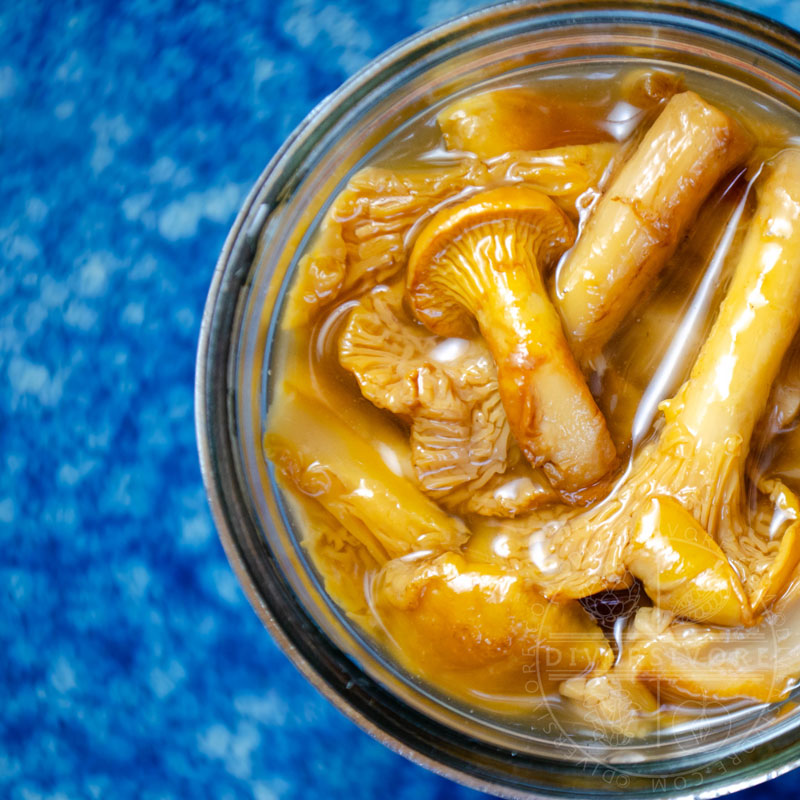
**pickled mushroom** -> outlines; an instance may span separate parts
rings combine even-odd
[[[470,564],[459,554],[449,553],[419,561],[399,559],[388,563],[377,577],[371,595],[379,620],[400,651],[414,653],[415,660],[433,674],[440,670],[484,669],[502,666],[507,681],[510,676],[523,684],[532,677],[558,681],[594,669],[608,670],[613,661],[613,654],[601,631],[579,604],[550,604],[520,575],[490,564]]]
[[[289,497],[292,516],[304,532],[303,546],[309,553],[323,580],[325,589],[354,620],[367,629],[375,627],[363,589],[366,580],[379,569],[382,563],[371,552],[375,548],[366,546],[315,498],[293,491],[294,484],[279,472],[278,481]]]
[[[748,526],[744,509],[744,470],[751,434],[764,406],[783,357],[800,323],[796,310],[800,301],[800,154],[800,150],[787,150],[779,156],[759,190],[759,201],[728,290],[710,334],[702,348],[689,377],[675,397],[661,406],[665,421],[657,441],[644,447],[613,497],[581,515],[565,509],[564,522],[536,532],[537,551],[547,553],[534,568],[544,592],[552,597],[581,597],[618,585],[633,564],[649,595],[669,608],[707,622],[751,624],[756,614],[777,595],[800,558],[796,519],[784,514],[786,524],[765,534],[759,526]],[[660,592],[658,571],[646,570],[641,559],[641,535],[656,536],[661,557],[681,568],[669,581],[684,581],[679,592]],[[670,531],[669,519],[678,519],[678,529],[691,527],[694,540],[690,548]],[[647,518],[654,497],[669,513]],[[712,575],[719,588],[709,595],[708,576]],[[785,506],[797,500],[776,493]],[[749,601],[742,599],[740,583],[744,585]],[[678,503],[687,516],[679,521]],[[726,556],[736,572],[726,570]],[[528,526],[537,527],[529,516]]]
[[[416,550],[457,548],[469,535],[463,524],[443,511],[407,479],[394,473],[369,444],[344,424],[323,404],[285,386],[281,397],[270,410],[264,442],[265,453],[288,483],[296,488],[302,496],[313,499],[329,512],[369,553],[376,563],[382,564],[387,560]]]
[[[752,192],[742,175],[720,183],[692,224],[689,237],[679,247],[664,269],[653,292],[627,319],[602,352],[602,367],[592,377],[590,385],[606,418],[619,451],[625,450],[635,437],[641,441],[657,416],[657,403],[675,393],[686,378],[710,329],[728,283],[746,232]]]
[[[753,105],[724,102],[725,93],[707,83],[715,106],[684,88],[680,74],[632,65],[572,86],[560,78],[461,97],[437,116],[447,153],[429,119],[381,151],[382,164],[359,171],[330,205],[302,259],[273,348],[264,448],[291,519],[330,597],[393,660],[466,710],[513,715],[514,726],[557,725],[617,744],[676,726],[675,734],[755,703],[784,702],[800,676],[800,375],[800,148],[791,146],[798,125],[760,94]],[[713,80],[691,74],[692,89]]]
[[[622,83],[611,121],[599,119],[587,113],[585,98],[573,99],[523,87],[490,90],[460,98],[446,106],[436,118],[447,147],[452,150],[469,151],[482,158],[492,158],[517,150],[539,150],[557,145],[593,143],[611,138],[622,139],[651,111],[683,88],[683,80],[680,75],[662,70],[645,69],[632,72]]]
[[[571,677],[559,686],[561,694],[570,700],[572,708],[595,730],[632,738],[644,736],[663,720],[656,716],[659,706],[656,696],[675,705],[678,717],[682,703],[688,715],[702,703],[715,702],[725,708],[738,701],[775,702],[786,699],[800,667],[800,645],[790,638],[774,636],[769,621],[745,630],[703,625],[678,619],[671,612],[656,608],[641,608],[624,634],[624,656],[608,671],[596,670],[587,675]]]
[[[582,721],[595,731],[627,739],[644,737],[654,729],[659,705],[657,699],[639,679],[623,668],[616,667],[607,673],[576,676],[568,679],[560,685],[559,690],[562,695],[572,701],[573,708],[580,709]]]
[[[682,505],[670,496],[651,498],[636,517],[626,559],[627,569],[642,582],[651,598],[657,606],[670,609],[675,614],[693,619],[712,620],[717,624],[733,626],[750,622],[749,601],[738,577],[717,544]]]
[[[742,162],[752,147],[752,140],[736,122],[692,92],[682,92],[669,101],[636,150],[614,178],[593,211],[583,233],[557,275],[557,295],[566,330],[582,364],[589,366],[675,249],[703,201],[723,175]]]
[[[473,152],[481,158],[491,158],[516,150],[538,150],[564,144],[587,144],[611,138],[600,123],[587,116],[579,103],[559,102],[555,114],[551,100],[539,92],[521,88],[490,90],[477,94],[471,94],[448,105],[436,118],[449,149]]]
[[[349,316],[339,340],[339,362],[356,377],[363,395],[378,407],[387,409],[409,423],[412,458],[421,489],[446,507],[486,515],[512,516],[558,498],[543,474],[530,468],[513,442],[498,391],[495,365],[482,339],[443,340],[410,318],[402,308],[402,284],[390,288],[380,287],[364,296]]]
[[[576,490],[599,481],[610,469],[617,455],[604,420],[567,345],[558,316],[546,292],[542,273],[572,244],[575,230],[564,214],[543,194],[526,187],[508,187],[480,193],[465,202],[442,210],[426,225],[415,243],[408,265],[407,288],[414,313],[430,330],[442,336],[461,337],[474,335],[476,321],[496,364],[499,392],[514,436],[525,456],[535,466],[542,466],[554,487]]]
[[[452,166],[411,169],[403,171],[372,167],[365,168],[354,175],[326,213],[310,252],[302,257],[283,324],[289,328],[304,324],[342,295],[391,279],[406,263],[409,237],[418,223],[442,205],[461,197],[466,192],[507,184],[523,183],[550,195],[569,215],[578,218],[577,200],[588,190],[598,188],[619,146],[612,142],[562,147],[538,152],[512,152],[487,162],[467,157]]]
[[[749,699],[761,702],[772,702],[785,698],[800,664],[800,654],[794,644],[777,641],[763,625],[742,632],[676,620],[671,614],[660,609],[652,608],[639,610],[629,634],[629,660],[625,668],[628,677],[635,673],[640,681],[657,687],[662,695],[670,699],[700,698],[720,700]]]

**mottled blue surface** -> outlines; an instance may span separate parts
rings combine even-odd
[[[240,201],[275,149],[318,99],[397,39],[470,6],[460,0],[309,0],[184,4],[153,0],[93,2],[0,1],[0,210],[0,564],[0,797],[21,800],[107,797],[148,800],[195,797],[230,798],[479,798],[473,793],[412,765],[371,740],[321,698],[277,650],[244,599],[213,531],[197,466],[192,415],[193,366],[200,316],[215,259]],[[800,789],[800,776],[789,775],[748,793],[750,797],[794,797]],[[794,25],[800,24],[800,3],[745,3]]]

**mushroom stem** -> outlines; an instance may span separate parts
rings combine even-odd
[[[534,466],[542,466],[555,487],[570,492],[592,484],[605,475],[616,459],[616,451],[603,418],[570,351],[559,318],[546,291],[541,269],[550,266],[574,239],[574,229],[563,213],[546,195],[526,187],[506,187],[477,194],[465,202],[440,211],[420,233],[409,260],[407,284],[414,314],[433,332],[446,336],[466,336],[476,321],[497,366],[499,390],[511,428],[523,453]]]
[[[569,336],[583,366],[589,366],[650,282],[672,254],[702,203],[720,178],[744,159],[752,146],[751,139],[736,122],[692,92],[682,92],[669,101],[631,158],[620,171],[598,203],[576,245],[556,276],[558,303]]]
[[[535,466],[542,466],[553,484],[568,490],[592,484],[606,473],[616,454],[604,420],[568,347],[558,314],[550,301],[540,271],[532,254],[536,243],[529,240],[529,228],[509,234],[501,220],[472,231],[470,239],[476,242],[473,258],[495,290],[484,293],[473,309],[478,326],[496,362],[499,392],[514,434],[526,458]]]
[[[761,186],[757,211],[749,229],[732,283],[715,323],[692,370],[690,379],[668,407],[668,414],[700,440],[721,441],[735,435],[748,442],[758,417],[762,414],[785,353],[798,329],[800,298],[800,150],[789,150],[779,155],[768,178]]]

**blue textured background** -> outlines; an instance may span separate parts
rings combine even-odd
[[[206,290],[228,226],[249,187],[282,140],[316,102],[372,57],[404,36],[474,5],[460,0],[309,0],[184,4],[153,0],[93,2],[0,2],[0,570],[0,797],[21,800],[110,797],[149,800],[192,797],[235,798],[473,798],[480,796],[428,773],[376,744],[319,697],[278,651],[247,604],[220,548],[206,507],[194,443],[192,389],[195,348]],[[789,775],[748,793],[749,797],[794,797],[800,790],[800,775]],[[743,4],[800,26],[800,3],[750,1]]]

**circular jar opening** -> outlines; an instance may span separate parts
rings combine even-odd
[[[361,165],[401,156],[440,108],[458,97],[486,88],[536,80],[603,80],[629,66],[658,67],[688,75],[711,99],[740,96],[788,118],[800,114],[800,92],[796,87],[799,46],[793,33],[731,9],[700,3],[585,4],[547,3],[501,5],[424,33],[381,57],[319,106],[291,137],[260,178],[235,223],[218,264],[204,317],[197,372],[197,421],[203,471],[214,514],[226,551],[253,605],[281,645],[309,679],[344,712],[384,742],[410,757],[471,785],[508,796],[611,795],[623,790],[641,797],[732,791],[792,767],[798,758],[798,721],[790,704],[750,708],[712,718],[704,726],[677,726],[666,735],[622,742],[576,733],[558,724],[531,726],[486,714],[419,679],[370,640],[327,593],[302,544],[302,532],[262,451],[262,434],[280,366],[282,317],[299,259],[338,191]]]

